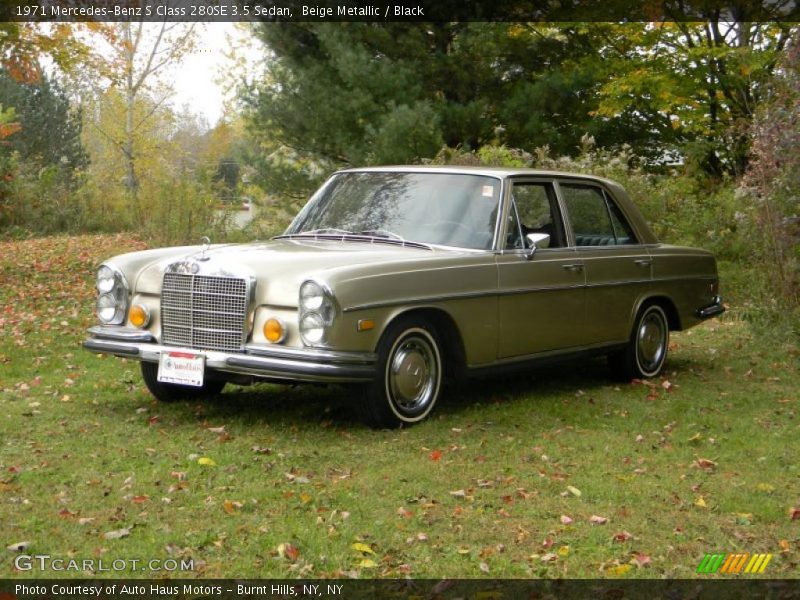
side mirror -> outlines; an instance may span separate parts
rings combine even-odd
[[[525,256],[527,260],[532,259],[537,249],[542,248],[548,248],[550,243],[550,235],[543,233],[530,233],[525,236],[530,246],[530,251]]]

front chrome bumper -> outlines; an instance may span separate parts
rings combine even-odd
[[[726,309],[723,303],[721,296],[715,296],[713,300],[712,304],[697,310],[697,316],[704,320],[724,313]]]
[[[210,350],[200,350],[160,345],[151,333],[127,327],[97,326],[87,330],[91,337],[83,342],[83,347],[91,352],[108,354],[143,361],[158,362],[162,353],[184,351],[205,356],[205,368],[215,371],[254,376],[270,380],[333,383],[358,382],[369,381],[375,377],[377,358],[375,354],[364,352],[346,352],[316,349],[300,349],[250,344],[246,345],[244,354]]]

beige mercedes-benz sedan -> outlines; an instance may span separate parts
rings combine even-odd
[[[358,406],[365,421],[374,427],[390,427],[422,421],[434,409],[446,378],[457,379],[556,356],[605,353],[614,372],[625,378],[655,377],[661,372],[667,358],[669,331],[686,329],[723,312],[715,259],[708,251],[660,244],[622,187],[613,181],[585,175],[524,169],[402,166],[342,170],[332,175],[307,203],[282,236],[246,244],[174,247],[123,254],[103,262],[97,271],[97,315],[101,324],[90,329],[85,349],[141,361],[143,379],[153,396],[164,401],[219,394],[227,383],[247,384],[259,381],[345,383],[359,387]]]

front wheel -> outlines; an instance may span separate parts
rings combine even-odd
[[[661,372],[666,360],[669,341],[669,330],[667,318],[663,309],[659,305],[653,304],[642,308],[637,316],[629,341],[625,349],[609,355],[609,363],[614,373],[622,379],[627,380],[638,378],[649,378],[657,376]]]
[[[219,380],[206,380],[201,387],[186,386],[182,385],[159,382],[157,378],[158,370],[158,364],[149,362],[141,362],[141,372],[146,386],[152,395],[157,399],[164,402],[170,402],[196,399],[215,396],[221,393],[226,383],[225,381]]]
[[[442,383],[442,359],[438,335],[432,324],[424,318],[401,318],[389,326],[378,344],[378,372],[374,381],[364,386],[360,402],[361,416],[368,425],[377,428],[390,428],[417,423],[427,417],[433,409],[440,395]]]

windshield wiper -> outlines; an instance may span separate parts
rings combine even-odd
[[[375,230],[366,230],[359,232],[359,235],[364,235],[376,237],[391,238],[396,239],[402,241],[406,241],[403,237],[393,232],[383,229],[377,229]]]
[[[349,235],[353,235],[353,232],[347,230],[335,228],[321,228],[313,230],[303,231],[297,235],[322,235],[326,234]]]

